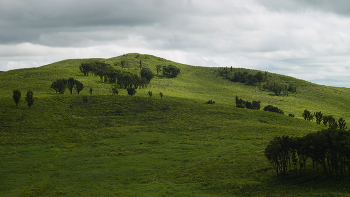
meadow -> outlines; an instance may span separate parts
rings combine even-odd
[[[218,68],[211,68],[185,65],[149,55],[127,54],[119,57],[98,60],[114,65],[123,60],[129,61],[128,66],[123,70],[138,73],[137,62],[141,59],[145,67],[151,68],[156,73],[155,66],[172,64],[180,68],[182,72],[175,78],[155,77],[146,88],[138,89],[136,95],[130,97],[124,89],[119,89],[119,95],[111,95],[111,84],[101,82],[99,78],[94,76],[84,76],[79,70],[79,66],[86,59],[66,60],[37,68],[14,70],[0,73],[0,196],[350,196],[349,181],[329,180],[312,172],[306,177],[293,177],[284,181],[277,180],[275,173],[264,155],[264,148],[273,137],[282,135],[301,136],[324,129],[326,127],[302,119],[301,114],[306,109],[349,119],[350,89],[323,86],[290,77],[269,73],[271,78],[296,84],[299,92],[286,96],[274,96],[271,92],[261,91],[258,87],[235,83],[222,79],[217,73]],[[74,93],[57,94],[49,85],[56,79],[73,77],[83,83],[85,88],[80,94]],[[259,100],[263,106],[270,104],[284,110],[285,114],[294,113],[296,118],[261,110],[240,109],[235,107],[235,95],[246,100]],[[12,92],[15,88],[22,92],[22,98],[29,89],[34,92],[35,101],[33,107],[28,109],[23,97],[17,109],[12,99]],[[209,100],[213,100],[216,104],[204,104]],[[165,95],[162,99],[158,96],[159,91]],[[89,87],[93,88],[93,94],[89,95]],[[148,91],[153,91],[153,96],[149,98]]]

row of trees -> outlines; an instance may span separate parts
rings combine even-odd
[[[91,73],[96,76],[99,76],[101,80],[102,81],[106,83],[114,83],[119,85],[119,87],[124,88],[132,88],[132,87],[136,89],[139,87],[144,87],[148,84],[149,84],[151,80],[154,76],[153,72],[148,68],[141,68],[140,71],[140,75],[133,73],[121,71],[114,68],[110,65],[106,63],[97,61],[95,61],[93,62],[82,63],[79,68],[82,73],[86,76],[88,76],[90,72]]]
[[[66,79],[62,78],[63,79],[58,79],[52,83],[50,87],[54,89],[56,92],[57,93],[64,94],[65,90],[68,88],[71,95],[73,92],[73,88],[75,88],[78,94],[84,89],[84,86],[80,81],[76,80],[73,78]]]
[[[311,133],[303,137],[291,137],[287,136],[277,137],[270,141],[265,150],[265,156],[273,166],[278,179],[285,179],[288,172],[300,176],[307,169],[313,169],[317,171],[321,168],[324,175],[331,178],[340,180],[350,175],[350,132],[344,130],[328,128],[330,129],[317,132],[318,133]]]
[[[33,95],[34,95],[32,91],[28,91],[26,94],[25,101],[26,99],[27,105],[30,109],[31,107],[34,103],[34,99]],[[17,108],[18,108],[19,103],[21,100],[21,92],[18,90],[14,90],[13,93],[13,99],[15,103]]]
[[[288,96],[290,91],[292,93],[298,92],[297,91],[297,87],[295,85],[288,83],[282,83],[270,82],[266,82],[260,87],[264,90],[268,90],[275,93],[276,96],[285,95],[283,96]]]
[[[219,71],[219,75],[231,81],[236,82],[243,83],[247,85],[258,85],[266,79],[266,77],[267,73],[263,74],[262,72],[258,72],[254,75],[247,72],[240,72],[240,71],[232,73],[232,67],[230,72],[227,68],[223,70],[221,70]]]
[[[321,111],[312,113],[306,109],[305,109],[303,113],[302,114],[302,118],[303,116],[304,120],[310,121],[314,119],[315,119],[317,124],[321,124],[321,122],[326,126],[333,129],[337,129],[343,130],[347,129],[346,125],[346,121],[342,118],[340,118],[337,120],[331,115],[324,115]]]
[[[251,109],[259,110],[261,106],[260,105],[261,102],[259,101],[255,101],[249,102],[251,101],[245,101],[240,98],[237,95],[235,99],[236,103],[236,107],[240,108],[244,108]]]
[[[237,96],[236,97],[235,99],[236,103],[236,107],[241,108],[245,108],[249,109],[260,110],[261,106],[260,103],[262,102],[258,101],[254,101],[250,102],[251,101],[245,101]],[[263,110],[277,113],[284,114],[283,110],[280,109],[272,105],[266,105]]]

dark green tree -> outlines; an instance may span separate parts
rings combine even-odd
[[[163,76],[171,78],[175,77],[180,73],[180,69],[175,66],[171,65],[167,65],[169,66],[163,66]]]
[[[316,123],[319,124],[322,122],[323,116],[323,114],[320,110],[319,112],[315,112],[314,115],[314,116],[316,119]]]
[[[338,121],[338,126],[340,130],[344,130],[347,129],[346,124],[346,122],[343,118],[339,118]]]
[[[93,92],[93,88],[90,87],[89,92],[91,96]]]
[[[73,78],[69,78],[67,81],[67,86],[70,92],[70,94],[72,94],[74,86],[75,86],[76,82],[77,81]]]
[[[153,93],[151,92],[153,91],[148,91],[148,95],[150,96],[151,99]]]
[[[18,90],[14,90],[13,93],[13,99],[15,103],[17,108],[18,108],[18,105],[20,101],[21,97],[21,92]]]
[[[304,119],[305,120],[311,121],[314,117],[311,112],[306,109],[305,109],[302,115],[302,116]]]
[[[67,80],[65,79],[58,79],[51,84],[51,88],[53,88],[56,92],[57,93],[64,94],[64,92],[67,87]]]
[[[84,85],[80,82],[81,81],[75,80],[75,88],[78,94],[84,89]]]
[[[266,111],[274,112],[277,113],[284,114],[283,110],[280,109],[272,105],[269,105],[265,106],[263,110]]]
[[[140,73],[141,77],[142,78],[146,79],[147,83],[151,83],[149,82],[153,79],[154,75],[150,68],[142,68]]]
[[[260,103],[262,102],[258,101],[252,101],[253,109],[258,110],[260,110],[261,106]]]
[[[136,92],[135,88],[130,87],[126,89],[128,90],[127,91],[128,95],[132,96],[136,94],[137,90]]]
[[[161,100],[163,97],[163,93],[161,92],[159,93]]]
[[[29,108],[31,108],[31,107],[34,103],[33,91],[32,93],[32,91],[28,91],[26,94],[26,95],[25,99]]]

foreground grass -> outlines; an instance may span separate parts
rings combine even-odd
[[[58,95],[54,97],[44,98],[31,109],[23,108],[17,109],[10,104],[1,110],[1,165],[0,196],[7,196],[170,196],[220,196],[247,195],[255,196],[264,195],[277,196],[314,195],[327,193],[344,195],[349,192],[346,186],[341,183],[332,183],[314,180],[311,185],[309,181],[302,185],[296,183],[286,184],[277,182],[274,178],[274,174],[263,155],[263,151],[268,141],[278,135],[302,136],[319,129],[315,124],[269,112],[238,109],[219,104],[209,105],[186,99],[171,98],[163,99],[122,96],[91,96],[85,104],[80,95]]]
[[[273,137],[282,135],[301,136],[323,129],[322,125],[301,120],[302,110],[319,111],[338,117],[350,118],[348,105],[350,93],[349,89],[322,86],[284,76],[269,74],[274,79],[298,84],[298,93],[285,97],[274,96],[255,87],[227,81],[217,75],[217,68],[207,68],[184,65],[152,56],[136,54],[128,54],[124,56],[103,60],[113,65],[124,59],[130,62],[126,70],[132,72],[138,72],[137,64],[141,58],[145,66],[154,69],[156,64],[165,65],[172,64],[182,69],[178,77],[170,79],[159,77],[155,77],[147,88],[137,90],[136,96],[127,96],[125,90],[120,90],[120,96],[111,96],[111,85],[103,83],[95,76],[83,76],[78,67],[84,60],[67,60],[37,68],[8,71],[0,74],[0,196],[345,196],[350,194],[347,181],[341,182],[330,181],[311,173],[308,178],[292,177],[286,182],[275,181],[275,175],[263,154],[266,145]],[[57,95],[49,86],[55,79],[74,77],[86,86],[80,95],[72,94]],[[234,97],[237,95],[245,100],[260,100],[263,106],[271,104],[283,109],[286,114],[293,113],[296,118],[269,112],[234,108]],[[14,89],[21,89],[23,98],[27,90],[32,90],[36,99],[31,110],[22,101],[17,110],[11,97]],[[213,105],[204,104],[207,100],[213,100],[217,103]],[[154,96],[150,99],[146,93],[151,90]],[[163,100],[158,97],[158,92],[164,92]],[[88,92],[90,86],[94,89],[92,97]],[[88,102],[83,102],[83,96],[88,96]]]

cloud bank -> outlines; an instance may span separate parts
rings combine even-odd
[[[250,68],[292,76],[320,84],[335,86],[350,87],[350,32],[350,2],[343,0],[336,1],[324,0],[302,0],[298,1],[288,0],[275,1],[271,0],[224,0],[220,1],[208,0],[150,0],[146,1],[128,0],[107,0],[95,1],[77,0],[73,1],[63,0],[57,1],[21,0],[2,0],[0,8],[0,70],[7,70],[26,67],[35,67],[65,59],[98,57],[107,58],[133,52],[150,54],[187,64],[201,66],[228,66]]]

